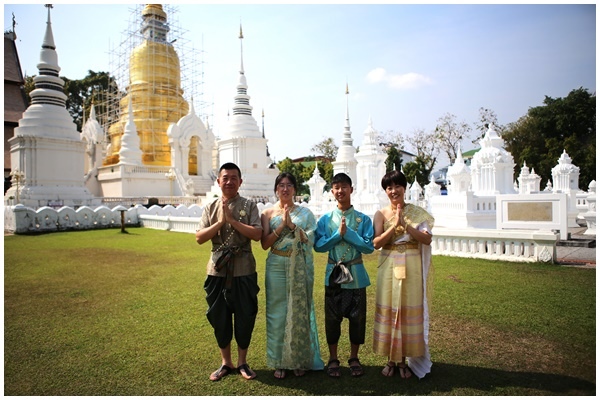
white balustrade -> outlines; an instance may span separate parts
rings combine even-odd
[[[432,251],[434,255],[445,255],[469,258],[480,258],[509,261],[532,262],[550,262],[556,260],[556,243],[559,235],[550,231],[478,229],[453,229],[441,227],[433,227]],[[43,207],[37,210],[18,205],[5,207],[5,230],[17,233],[29,233],[121,227],[120,211],[103,206],[93,209],[84,205],[76,210],[65,206],[57,210],[50,207]],[[203,207],[198,205],[192,205],[188,207],[183,205],[162,207],[155,205],[147,208],[139,204],[124,211],[127,226],[142,226],[147,228],[183,232],[194,233],[198,227]],[[268,208],[273,204],[261,205],[259,211]]]
[[[528,262],[550,262],[556,260],[556,243],[558,239],[558,234],[548,231],[503,230],[479,229],[460,229],[454,230],[446,228],[433,228],[432,253],[436,255],[443,255],[470,258],[482,258],[496,260]]]

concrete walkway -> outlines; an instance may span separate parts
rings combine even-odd
[[[567,243],[568,245],[563,245],[559,244],[557,247],[557,264],[582,267],[592,268],[596,267],[597,250],[595,242],[596,236],[583,235],[587,228],[576,227],[578,228],[569,228],[571,242],[581,242],[578,244],[589,244],[590,240],[594,240],[593,247],[585,247],[572,245],[578,243]]]

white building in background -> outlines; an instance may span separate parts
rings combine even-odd
[[[436,220],[435,227],[467,229],[539,229],[543,231],[560,231],[561,239],[567,239],[567,227],[577,227],[577,216],[579,211],[577,207],[578,197],[583,197],[577,186],[579,175],[579,168],[571,164],[571,159],[564,151],[553,170],[554,187],[549,185],[547,191],[540,191],[541,178],[524,163],[518,178],[518,186],[513,178],[514,164],[512,155],[503,148],[504,142],[496,133],[491,125],[480,143],[482,149],[474,155],[470,167],[466,166],[460,152],[454,164],[448,168],[447,176],[449,181],[447,196],[433,195],[428,184],[427,205]]]
[[[449,167],[446,175],[449,182],[447,196],[431,196],[429,207],[432,214],[436,219],[436,226],[459,228],[479,228],[494,229],[496,224],[496,196],[502,194],[515,194],[513,183],[513,173],[514,163],[512,155],[503,149],[503,140],[499,137],[491,125],[483,139],[480,140],[481,150],[474,154],[470,169],[464,162],[460,149],[455,163]]]
[[[338,149],[336,160],[332,162],[333,168],[333,175],[340,173],[346,173],[351,179],[354,187],[356,187],[357,176],[356,171],[357,161],[355,157],[356,153],[356,149],[353,145],[352,133],[350,129],[348,97],[349,93],[348,86],[346,84],[346,101],[347,103],[344,130],[340,147]]]
[[[87,189],[84,183],[84,176],[86,144],[81,138],[74,122],[66,107],[67,96],[63,93],[64,82],[59,76],[60,69],[51,26],[50,7],[48,7],[47,23],[38,65],[39,74],[34,77],[35,89],[30,93],[31,103],[19,121],[19,125],[14,131],[14,137],[9,140],[11,148],[11,173],[13,177],[13,184],[4,197],[9,204],[22,204],[28,207],[36,208],[49,205],[62,206],[99,205],[101,199],[96,199]]]
[[[355,154],[356,164],[356,180],[353,181],[355,190],[352,198],[356,208],[367,215],[374,215],[375,212],[388,202],[387,197],[381,186],[381,180],[386,171],[385,161],[387,156],[383,148],[378,142],[377,137],[377,132],[373,127],[372,119],[369,117],[368,125],[363,135],[363,140],[358,152]]]
[[[240,168],[244,182],[240,188],[240,194],[245,197],[258,198],[271,198],[274,194],[274,182],[279,172],[273,161],[269,156],[267,144],[267,140],[259,129],[257,122],[252,115],[252,110],[246,77],[244,72],[243,55],[243,33],[240,25],[240,41],[241,61],[236,95],[234,99],[234,104],[229,123],[222,136],[217,142],[219,165],[229,162],[233,162]],[[220,195],[220,189],[215,181],[212,191],[207,197]]]

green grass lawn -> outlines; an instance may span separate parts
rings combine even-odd
[[[119,229],[61,233],[32,236],[5,236],[4,241],[4,395],[12,395],[448,395],[596,395],[596,270],[536,264],[523,264],[434,256],[434,285],[431,315],[430,349],[434,364],[431,374],[423,379],[385,378],[379,373],[386,360],[371,351],[377,260],[377,252],[364,258],[373,284],[368,289],[367,341],[359,354],[367,375],[352,379],[346,361],[350,352],[345,321],[339,346],[343,377],[334,381],[323,372],[311,372],[301,379],[291,375],[278,381],[266,364],[264,269],[266,253],[255,243],[260,287],[259,313],[248,357],[250,366],[259,374],[256,380],[246,381],[238,374],[211,383],[207,376],[220,365],[220,357],[211,327],[206,319],[203,285],[210,245],[197,246],[192,234],[128,227],[129,234],[122,234]],[[323,300],[323,271],[327,256],[316,252],[315,302],[323,360],[328,357],[324,331]]]

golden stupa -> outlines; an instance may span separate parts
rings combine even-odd
[[[176,123],[188,113],[189,107],[182,95],[183,91],[180,84],[180,64],[178,56],[173,47],[167,40],[168,27],[166,14],[161,5],[146,4],[142,13],[143,20],[141,30],[145,40],[131,52],[129,68],[130,85],[127,89],[128,94],[120,101],[120,120],[109,127],[108,133],[111,144],[111,151],[104,160],[103,165],[110,165],[119,163],[119,153],[124,127],[128,117],[128,102],[131,95],[133,117],[140,140],[140,145],[142,152],[142,161],[143,165],[164,166],[171,166],[171,153],[167,135],[167,129],[171,123]],[[189,162],[189,173],[194,176],[197,172],[195,162]],[[196,157],[196,149],[190,149],[190,159]]]

